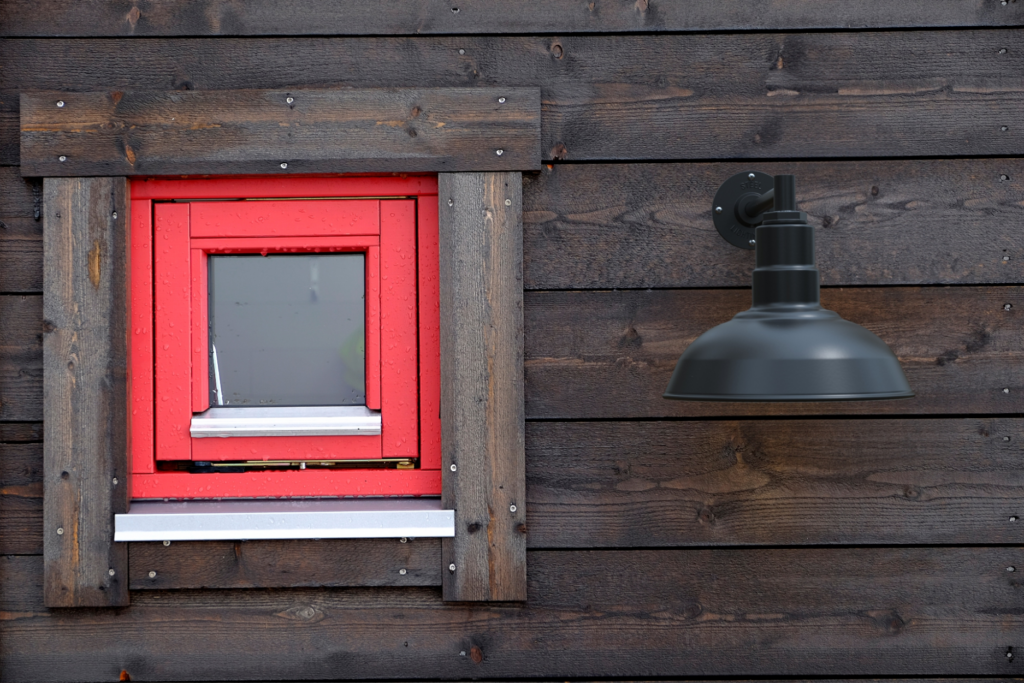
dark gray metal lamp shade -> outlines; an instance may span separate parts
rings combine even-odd
[[[664,398],[729,401],[806,401],[886,399],[912,397],[912,392],[897,359],[885,343],[865,328],[845,320],[835,313],[819,307],[815,310],[798,311],[791,309],[777,312],[751,309],[708,331],[692,343],[680,357]]]
[[[756,268],[753,275],[753,307],[698,337],[683,353],[663,397],[670,399],[724,401],[817,401],[909,398],[914,396],[895,355],[882,340],[866,329],[824,309],[819,305],[819,275],[814,262],[814,232],[803,213],[795,210],[795,189],[792,176],[775,176],[775,211],[766,213],[763,224],[756,229]]]

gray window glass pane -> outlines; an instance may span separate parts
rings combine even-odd
[[[365,405],[365,305],[364,254],[211,255],[209,259],[210,405],[242,406]]]

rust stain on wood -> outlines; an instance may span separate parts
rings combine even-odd
[[[470,657],[473,662],[477,664],[481,663],[483,659],[483,655],[482,650],[479,646],[473,645],[470,650]]]
[[[115,106],[120,102],[124,95],[123,91],[115,91],[111,93],[111,100]]]
[[[102,248],[100,239],[93,240],[93,246],[88,255],[88,272],[90,281],[95,289],[99,289],[101,273],[101,260]]]

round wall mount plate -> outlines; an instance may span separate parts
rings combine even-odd
[[[754,250],[755,229],[762,219],[761,215],[752,220],[742,214],[740,207],[750,199],[772,190],[774,186],[774,176],[752,170],[731,176],[721,185],[714,198],[712,213],[715,226],[722,237],[735,246],[746,249]]]

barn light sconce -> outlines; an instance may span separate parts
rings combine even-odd
[[[870,331],[820,307],[819,276],[815,260],[814,228],[807,222],[806,214],[796,209],[794,175],[771,176],[761,173],[743,173],[726,180],[716,195],[712,209],[716,227],[727,241],[742,248],[756,249],[752,307],[700,336],[688,347],[679,360],[664,396],[670,399],[717,401],[817,401],[909,398],[914,396],[898,361],[886,344]]]

